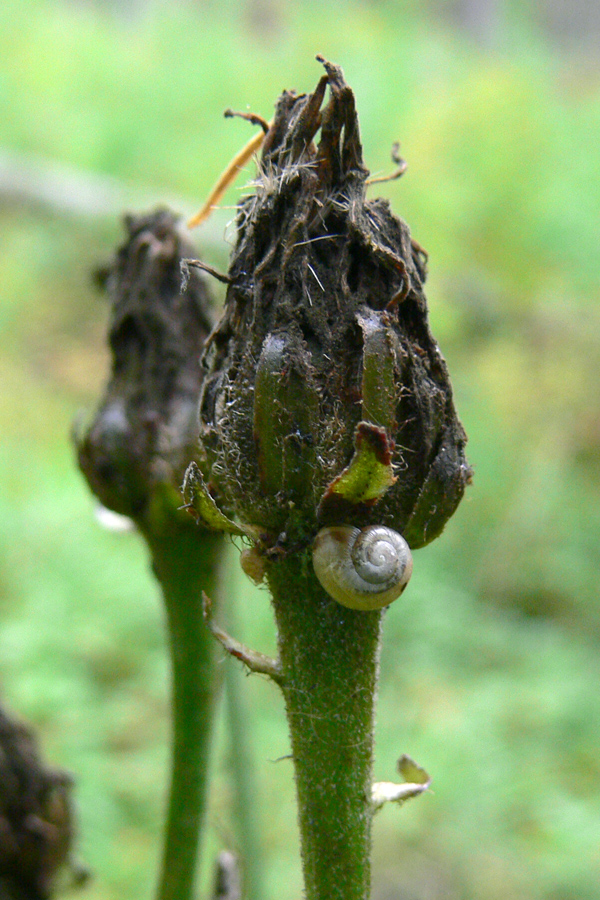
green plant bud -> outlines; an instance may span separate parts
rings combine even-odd
[[[194,254],[195,249],[181,234],[175,216],[164,209],[145,216],[126,216],[127,239],[101,279],[113,302],[109,338],[112,355],[112,370],[103,401],[91,425],[78,442],[79,464],[93,491],[105,507],[136,519],[145,512],[155,488],[168,486],[178,493],[173,502],[182,503],[178,490],[187,466],[197,453],[197,409],[202,372],[198,361],[212,323],[212,305],[204,279],[194,269],[185,290],[181,291],[181,260]]]
[[[264,144],[254,194],[241,201],[237,219],[238,237],[231,261],[225,313],[204,354],[207,371],[201,403],[201,439],[205,480],[218,504],[244,522],[271,535],[279,550],[309,542],[321,526],[382,524],[409,535],[413,549],[437,536],[458,504],[471,474],[463,453],[466,437],[456,414],[446,365],[429,329],[425,294],[425,255],[384,199],[366,199],[368,173],[363,164],[354,97],[339,68],[323,61],[326,72],[311,95],[282,94]]]

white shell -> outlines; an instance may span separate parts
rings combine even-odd
[[[412,574],[412,555],[407,543],[400,534],[384,526],[369,526],[363,529],[349,526],[335,526],[322,529],[316,536],[313,546],[313,564],[316,576],[329,595],[339,603],[349,608],[361,610],[378,610],[388,605],[400,596]]]

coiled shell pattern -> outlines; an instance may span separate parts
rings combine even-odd
[[[369,526],[363,529],[350,526],[325,527],[317,534],[313,546],[313,564],[316,576],[329,595],[339,603],[350,608],[364,611],[381,609],[398,598],[406,586],[412,573],[412,555],[407,543],[401,535],[386,526]]]

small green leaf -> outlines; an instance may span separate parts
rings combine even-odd
[[[402,755],[398,761],[397,765],[399,773],[402,775],[406,782],[412,782],[429,786],[431,779],[427,772],[423,768],[419,766],[407,755]]]
[[[367,503],[371,504],[377,501],[396,481],[391,464],[391,446],[385,429],[366,422],[359,422],[355,435],[355,453],[349,465],[329,485],[320,503],[321,510],[332,500],[339,498],[353,504]]]
[[[372,785],[371,801],[374,812],[378,811],[385,803],[392,802],[402,805],[406,800],[420,795],[428,790],[431,783],[431,779],[427,772],[413,761],[410,757],[403,755],[398,761],[398,770],[405,780],[404,784],[399,784],[388,782],[377,782]]]
[[[223,531],[239,535],[248,535],[248,529],[238,525],[231,520],[218,508],[205,483],[197,463],[191,462],[185,473],[182,491],[185,503],[185,508],[196,514],[197,517],[204,526],[212,530]]]

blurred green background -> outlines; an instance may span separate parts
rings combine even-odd
[[[106,304],[95,292],[89,275],[121,239],[120,213],[170,199],[186,215],[199,207],[217,174],[254,131],[245,121],[223,121],[223,108],[252,109],[268,118],[281,89],[312,90],[321,73],[316,52],[342,65],[356,94],[367,166],[377,174],[390,170],[390,145],[399,138],[410,169],[401,181],[380,187],[429,253],[431,325],[449,364],[475,470],[475,483],[440,541],[417,553],[411,589],[386,615],[375,778],[393,781],[396,757],[407,752],[433,775],[433,792],[401,809],[385,808],[375,822],[373,900],[597,900],[600,889],[600,509],[598,497],[600,466],[600,61],[600,7],[590,0],[539,3],[504,0],[287,3],[283,0],[148,2],[144,0],[4,0],[0,10],[0,454],[0,694],[7,705],[37,727],[46,758],[76,775],[81,855],[95,874],[82,900],[131,900],[152,895],[162,817],[168,747],[168,670],[161,605],[139,537],[102,530],[70,445],[71,422],[98,400],[107,371]],[[256,676],[242,683],[254,748],[257,782],[255,813],[261,827],[267,900],[295,900],[301,896],[292,775],[288,744],[282,704],[273,686]],[[237,844],[228,737],[220,722],[209,814],[208,854]],[[230,589],[238,602],[239,636],[267,653],[275,645],[268,596],[245,581],[232,550]],[[233,208],[252,172],[252,165],[197,237],[206,261],[225,267]]]

